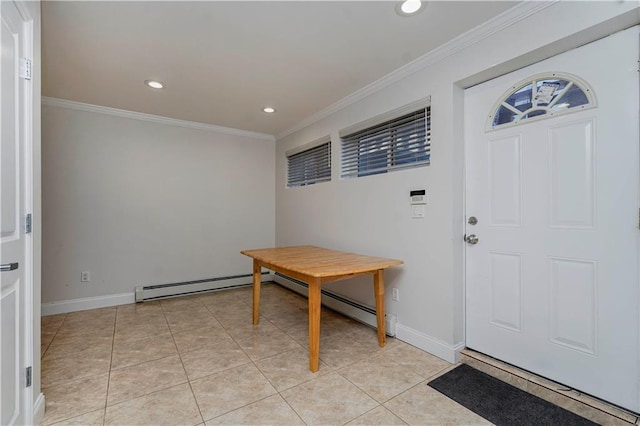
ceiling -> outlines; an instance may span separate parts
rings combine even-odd
[[[284,132],[303,120],[515,5],[515,1],[432,1],[416,16],[402,17],[395,13],[395,1],[199,1],[195,2],[177,1],[43,1],[42,6],[43,96],[274,135]],[[150,79],[163,81],[167,86],[160,91],[146,87],[143,82]],[[269,115],[261,111],[267,105],[275,107],[277,112]]]

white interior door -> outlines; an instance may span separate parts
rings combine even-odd
[[[636,27],[465,90],[466,214],[477,218],[477,224],[466,224],[466,233],[478,236],[477,244],[468,241],[466,247],[466,340],[469,347],[571,387],[635,411],[640,411],[639,372],[639,224],[638,31]],[[579,77],[593,89],[597,107],[576,112],[535,118],[490,130],[486,126],[495,104],[508,90],[527,78],[549,72],[569,73]]]
[[[26,299],[28,292],[25,233],[23,222],[25,212],[26,132],[25,112],[27,95],[26,82],[20,78],[20,58],[24,55],[25,43],[25,28],[23,19],[13,2],[0,1],[1,31],[0,39],[2,47],[0,75],[1,84],[0,89],[1,100],[0,117],[0,260],[1,266],[0,278],[0,425],[24,424],[31,421],[27,412],[29,404],[25,375],[27,356],[27,336],[32,335],[26,330],[27,314]]]

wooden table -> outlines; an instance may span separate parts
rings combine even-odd
[[[378,343],[382,347],[386,344],[385,322],[384,291],[384,269],[403,264],[401,260],[390,259],[367,256],[310,246],[293,246],[240,251],[245,255],[253,258],[253,325],[259,324],[259,315],[261,272],[262,267],[272,270],[302,281],[308,283],[309,339],[309,367],[312,372],[316,372],[319,366],[320,319],[321,305],[321,284],[342,280],[373,273],[373,279],[376,308]]]

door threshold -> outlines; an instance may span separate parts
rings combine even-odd
[[[531,394],[539,397],[549,402],[599,424],[616,425],[633,425],[640,424],[640,419],[637,414],[613,405],[607,402],[536,375],[494,358],[471,349],[466,348],[461,351],[461,362]]]

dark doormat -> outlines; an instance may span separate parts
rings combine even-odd
[[[560,425],[564,426],[575,425],[594,425],[597,424],[508,384],[466,365],[463,364],[428,383],[431,387],[470,410],[498,426],[516,425],[520,426],[527,425]]]

